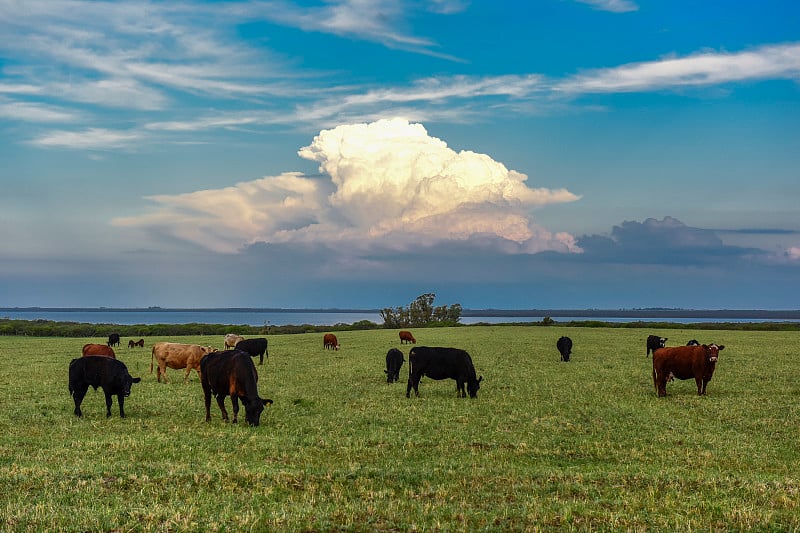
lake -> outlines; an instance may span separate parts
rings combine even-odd
[[[246,309],[105,309],[0,308],[0,318],[23,320],[49,320],[62,322],[101,323],[126,325],[143,324],[183,324],[192,323],[259,326],[270,325],[276,326],[309,324],[318,326],[353,323],[366,320],[379,324],[384,323],[378,312],[371,310],[270,310]],[[637,321],[691,323],[714,322],[773,322],[796,321],[793,317],[714,317],[704,316],[658,317],[605,316],[567,316],[549,315],[554,321],[561,322],[593,320],[611,322],[630,322]],[[466,309],[461,319],[461,324],[539,322],[547,315],[525,316],[504,316],[500,315],[482,316]]]

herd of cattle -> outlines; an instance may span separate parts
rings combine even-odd
[[[193,369],[197,372],[203,388],[207,422],[211,419],[210,410],[211,396],[215,397],[224,421],[230,420],[224,404],[225,397],[230,395],[233,408],[233,422],[237,423],[240,399],[245,408],[245,418],[249,425],[258,426],[265,405],[273,403],[271,399],[261,399],[257,389],[258,374],[253,359],[259,356],[259,365],[269,355],[267,338],[246,339],[236,334],[226,334],[222,352],[211,346],[166,342],[154,343],[151,352],[150,374],[156,363],[156,381],[167,383],[166,368],[185,369],[184,384]],[[69,390],[74,400],[76,416],[83,416],[80,407],[89,387],[104,389],[107,410],[106,417],[111,416],[112,396],[117,395],[120,417],[124,417],[124,398],[130,395],[132,384],[140,382],[141,378],[132,378],[124,363],[116,359],[112,346],[120,346],[120,336],[115,333],[110,335],[106,345],[89,343],[83,346],[81,358],[72,359],[69,368]],[[666,347],[667,338],[649,335],[646,341],[646,358],[652,353],[654,386],[659,397],[666,396],[666,384],[675,379],[695,379],[699,396],[704,394],[714,372],[719,353],[725,345],[701,344],[693,339],[684,346]],[[411,390],[419,397],[419,383],[423,375],[435,380],[454,379],[458,396],[476,398],[483,376],[478,377],[470,354],[459,348],[413,346],[408,353],[409,374],[405,396],[410,398]],[[389,384],[399,380],[399,374],[405,359],[402,351],[392,347],[387,353],[385,373]],[[562,362],[569,362],[574,342],[569,337],[563,336],[557,340],[556,346]],[[323,336],[323,349],[338,350],[340,346],[335,334],[328,333]],[[400,343],[417,343],[410,331],[399,331]],[[144,339],[128,342],[129,348],[144,347]]]

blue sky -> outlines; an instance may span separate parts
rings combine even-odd
[[[619,308],[648,307],[797,309],[800,299],[800,5],[796,1],[718,2],[667,0],[537,0],[528,2],[404,1],[399,0],[103,2],[47,0],[0,1],[0,306],[325,307],[377,307],[406,305],[421,293],[436,292],[438,304],[457,302],[468,308]]]

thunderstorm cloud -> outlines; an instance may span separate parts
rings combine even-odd
[[[438,243],[493,240],[507,244],[502,249],[525,253],[545,251],[581,252],[572,234],[548,231],[534,223],[531,212],[538,207],[577,200],[578,196],[564,189],[530,188],[527,175],[507,168],[484,153],[452,150],[442,139],[431,137],[423,126],[399,118],[364,124],[345,125],[320,132],[309,145],[298,150],[299,157],[318,163],[321,176],[307,176],[295,171],[241,183],[221,189],[196,191],[178,195],[159,195],[147,197],[157,205],[151,213],[113,220],[114,225],[144,228],[154,233],[189,241],[216,252],[234,253],[256,243],[304,243],[366,249],[374,245],[402,250],[417,244],[434,245]]]

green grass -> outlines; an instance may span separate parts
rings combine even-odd
[[[322,334],[270,336],[270,358],[259,368],[261,395],[276,402],[265,410],[258,428],[223,423],[213,401],[211,423],[205,423],[202,390],[195,372],[184,386],[182,371],[168,370],[170,384],[159,384],[149,370],[151,344],[165,340],[222,346],[222,337],[146,338],[146,349],[127,349],[127,337],[116,353],[133,375],[143,377],[126,402],[127,419],[120,419],[115,398],[111,418],[106,419],[103,393],[90,390],[83,403],[84,419],[75,418],[67,387],[68,363],[90,339],[0,337],[0,531],[252,531],[285,530],[294,531],[665,530],[800,530],[800,387],[796,360],[800,332],[702,331],[506,326],[415,329],[419,344],[453,346],[468,350],[484,380],[476,400],[456,398],[454,381],[421,380],[419,398],[405,399],[406,362],[399,383],[387,385],[383,371],[386,350],[399,346],[396,330],[338,332],[340,352],[322,351]],[[706,397],[697,397],[694,381],[669,383],[666,398],[656,398],[644,342],[648,333],[664,334],[674,346],[692,338],[726,345]],[[564,333],[575,343],[572,362],[561,364],[554,342]]]

